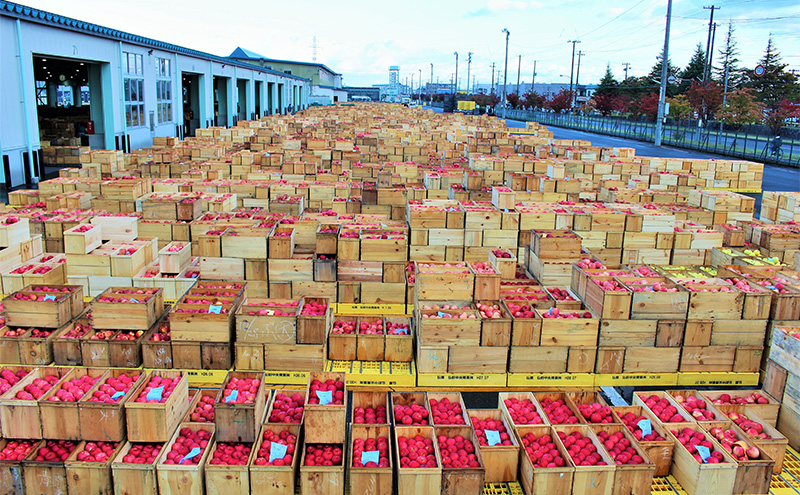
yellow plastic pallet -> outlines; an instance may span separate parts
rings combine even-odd
[[[417,379],[415,373],[416,367],[414,363],[400,362],[341,361],[328,361],[325,367],[326,371],[337,372],[343,372],[347,374],[347,387],[378,387],[401,388],[412,388],[416,386]]]

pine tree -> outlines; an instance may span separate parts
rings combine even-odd
[[[619,87],[619,83],[614,77],[612,73],[610,67],[608,63],[606,73],[600,81],[595,91],[595,94],[602,95],[614,95],[618,93]]]
[[[693,81],[702,81],[704,71],[706,55],[701,43],[698,43],[694,52],[687,66],[680,73],[680,77],[682,80],[679,85],[679,93],[684,94],[687,92]]]
[[[649,82],[653,85],[658,86],[660,83],[662,72],[662,61],[663,57],[659,57],[648,75]],[[667,84],[666,97],[674,97],[678,92],[678,88],[677,84]],[[679,71],[673,64],[671,60],[668,60],[668,77],[677,75]],[[656,93],[658,93],[658,89],[656,89]]]
[[[725,39],[725,44],[719,51],[719,56],[720,66],[713,68],[718,80],[722,81],[724,87],[726,72],[727,70],[728,86],[728,90],[731,91],[742,83],[743,78],[742,71],[738,64],[740,61],[738,57],[739,53],[734,35],[734,28],[732,23],[729,19],[728,29]]]
[[[763,76],[756,76],[752,70],[748,75],[748,86],[754,89],[759,100],[769,107],[774,106],[784,99],[790,100],[797,97],[800,92],[800,88],[797,83],[797,76],[785,70],[788,64],[783,63],[780,54],[775,46],[771,34],[764,54],[759,64],[765,68]]]

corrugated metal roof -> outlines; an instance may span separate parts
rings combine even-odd
[[[296,76],[235,60],[232,58],[219,56],[169,43],[86,22],[11,2],[0,0],[0,15],[8,16],[83,32],[102,37],[131,43],[173,52],[230,65],[302,81],[310,81],[309,79]]]
[[[259,60],[265,62],[269,62],[289,64],[320,67],[335,75],[342,75],[332,70],[323,64],[314,62],[308,62],[284,60],[266,57],[247,49],[238,46],[228,58],[240,59]]]

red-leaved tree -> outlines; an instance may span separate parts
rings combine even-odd
[[[613,112],[619,110],[621,102],[619,96],[607,93],[603,94],[596,94],[591,97],[590,103],[596,111],[600,112],[604,116],[608,116]]]
[[[687,93],[687,98],[692,108],[705,123],[712,120],[720,109],[723,101],[723,91],[721,86],[715,81],[709,81],[705,83],[701,83],[693,81]]]
[[[640,96],[630,102],[627,107],[634,117],[644,116],[649,120],[655,121],[658,114],[658,104],[659,98],[657,93],[648,93]]]
[[[765,108],[763,122],[770,127],[770,128],[775,135],[780,135],[782,129],[785,125],[787,119],[800,117],[800,103],[790,101],[783,99],[774,106]]]
[[[544,96],[534,91],[527,91],[523,96],[523,105],[528,109],[544,108],[546,104],[547,100]]]
[[[512,108],[516,108],[518,107],[520,102],[520,98],[518,94],[516,93],[511,93],[506,95],[507,102],[511,105]]]
[[[567,89],[562,89],[561,91],[551,97],[547,102],[546,106],[556,113],[560,113],[572,107],[572,103],[574,92]]]

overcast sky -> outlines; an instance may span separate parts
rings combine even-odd
[[[421,69],[423,83],[429,81],[433,62],[434,80],[449,81],[455,69],[454,51],[458,51],[460,87],[466,85],[467,53],[473,51],[471,73],[480,85],[490,83],[492,62],[502,74],[505,43],[504,27],[510,31],[508,71],[509,84],[516,84],[519,54],[521,58],[521,80],[530,83],[534,60],[537,60],[537,82],[560,82],[569,81],[572,40],[580,40],[575,49],[585,53],[581,60],[580,82],[598,82],[609,62],[617,79],[623,76],[623,63],[630,63],[629,75],[640,76],[649,72],[663,44],[667,0],[619,0],[615,2],[594,0],[534,1],[513,0],[341,1],[298,0],[281,2],[250,0],[227,2],[204,0],[70,0],[26,0],[25,5],[227,57],[238,45],[271,58],[311,61],[314,36],[318,45],[317,61],[343,74],[344,85],[368,85],[388,82],[388,66],[399,65],[402,83],[414,73],[416,87]],[[796,0],[674,0],[670,58],[679,68],[686,65],[698,41],[706,45],[709,13],[703,6],[716,5],[716,49],[723,45],[729,19],[733,21],[742,65],[752,68],[763,53],[770,32],[785,63],[800,71],[800,2]]]

